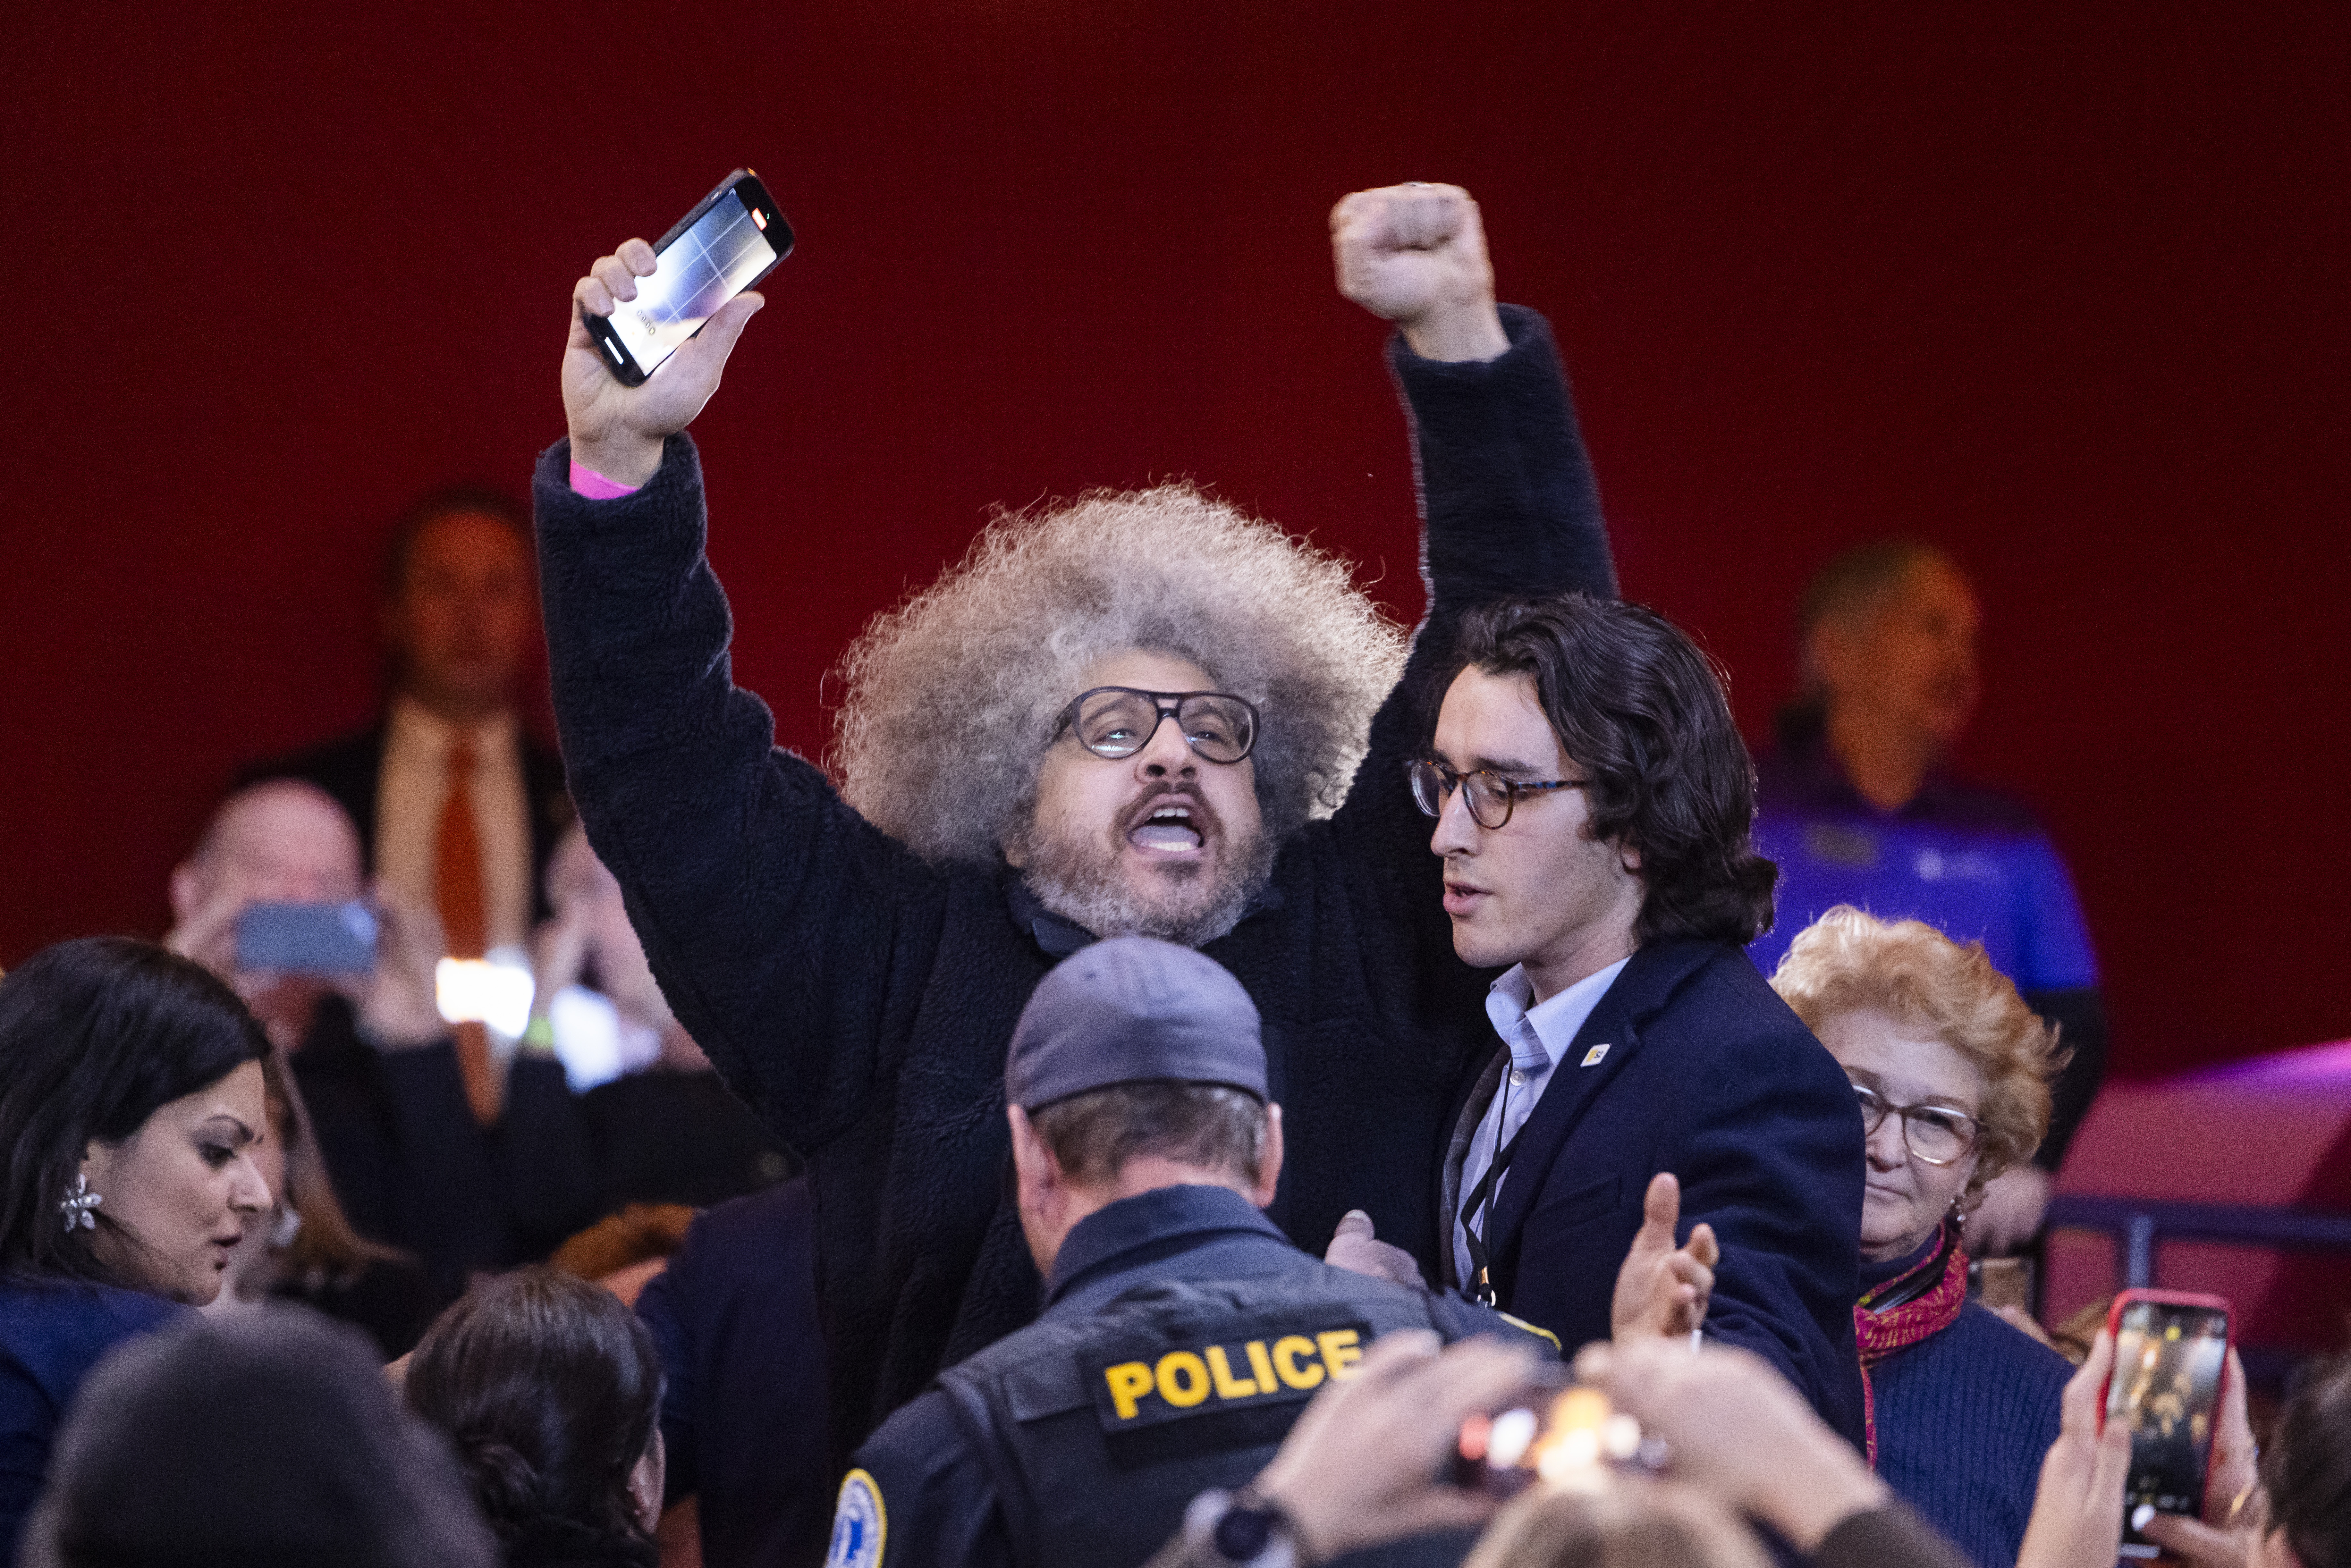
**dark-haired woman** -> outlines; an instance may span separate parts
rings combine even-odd
[[[269,1049],[262,1030],[232,990],[200,967],[150,945],[115,937],[60,943],[36,955],[0,982],[0,1564],[13,1563],[23,1521],[41,1486],[57,1426],[86,1373],[116,1344],[214,1299],[246,1219],[271,1201],[253,1152],[266,1132],[261,1060]]]
[[[256,1147],[256,1162],[277,1202],[248,1223],[217,1298],[203,1311],[219,1320],[255,1311],[272,1301],[297,1301],[368,1332],[386,1363],[408,1354],[444,1301],[413,1257],[360,1237],[347,1219],[313,1136],[298,1090],[275,1052],[263,1062],[267,1135]]]
[[[664,1456],[657,1422],[663,1375],[652,1341],[635,1317],[607,1291],[540,1265],[484,1281],[444,1312],[428,1332],[409,1363],[403,1391],[410,1408],[450,1437],[466,1469],[483,1513],[501,1541],[508,1568],[655,1568],[660,1557],[653,1536],[664,1490]]]

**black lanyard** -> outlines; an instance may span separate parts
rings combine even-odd
[[[1501,1146],[1463,1202],[1459,1218],[1471,1267],[1471,1279],[1464,1282],[1471,1299],[1487,1307],[1498,1306],[1498,1296],[1490,1279],[1488,1250],[1480,1229],[1471,1224],[1471,1218],[1483,1207],[1486,1210],[1486,1228],[1489,1229],[1492,1218],[1490,1200],[1499,1182],[1506,1174],[1527,1128],[1525,1124]],[[1497,1137],[1507,1116],[1510,1074],[1517,1070],[1514,1061],[1505,1070],[1500,1101],[1501,1110],[1496,1119]]]
[[[1858,1304],[1865,1310],[1876,1312],[1887,1311],[1913,1301],[1940,1283],[1950,1256],[1959,1239],[1954,1228],[1946,1223],[1940,1227],[1940,1243],[1930,1260],[1861,1295]]]

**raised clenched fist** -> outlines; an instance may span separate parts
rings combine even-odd
[[[1350,193],[1336,204],[1331,217],[1334,264],[1340,293],[1375,314],[1397,321],[1413,350],[1426,359],[1479,360],[1495,357],[1509,348],[1495,306],[1493,277],[1477,204],[1458,186],[1415,183]]]

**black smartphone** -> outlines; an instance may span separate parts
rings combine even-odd
[[[2204,1508],[2210,1458],[2225,1380],[2231,1329],[2230,1303],[2218,1296],[2132,1290],[2117,1294],[2108,1317],[2115,1342],[2115,1360],[2106,1392],[2106,1420],[2126,1422],[2132,1434],[2132,1458],[2126,1487],[2122,1555],[2132,1558],[2156,1558],[2160,1550],[2143,1534],[2144,1527],[2158,1512],[2197,1517]]]
[[[1509,1497],[1536,1481],[1566,1490],[1598,1490],[1618,1469],[1655,1469],[1655,1444],[1646,1446],[1639,1424],[1629,1413],[1616,1410],[1607,1394],[1596,1385],[1580,1383],[1564,1367],[1545,1367],[1527,1388],[1496,1410],[1469,1415],[1458,1435],[1448,1477],[1454,1486]]]
[[[374,966],[379,925],[373,910],[361,900],[335,904],[262,903],[246,907],[237,924],[237,961],[239,969],[331,976],[363,974]]]
[[[640,385],[727,301],[754,286],[790,253],[793,233],[755,172],[738,168],[655,243],[656,272],[637,281],[637,298],[620,303],[611,317],[585,316],[585,322],[614,375],[627,386]]]

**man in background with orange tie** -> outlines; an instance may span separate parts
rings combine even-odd
[[[245,770],[241,785],[273,778],[305,779],[339,800],[358,828],[366,873],[441,915],[452,957],[476,957],[504,947],[525,948],[535,917],[548,914],[539,891],[548,860],[572,815],[559,758],[519,723],[517,697],[538,639],[537,591],[528,521],[514,502],[491,490],[453,487],[421,499],[397,523],[387,552],[380,620],[387,672],[387,702],[379,721],[360,733]],[[457,1052],[470,1106],[485,1125],[497,1117],[502,1075],[484,1025],[457,1027]]]

